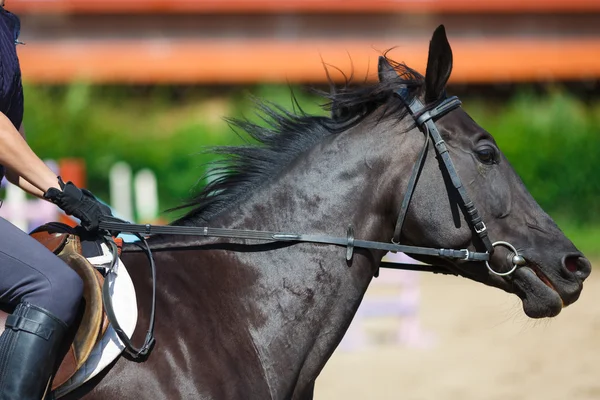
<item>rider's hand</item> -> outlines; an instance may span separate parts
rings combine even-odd
[[[61,182],[62,191],[55,188],[51,188],[44,194],[44,198],[54,203],[68,214],[73,216],[81,220],[81,226],[88,231],[93,232],[98,230],[100,220],[102,216],[113,216],[109,207],[99,202],[91,192],[85,189],[78,189],[71,181],[64,184]]]

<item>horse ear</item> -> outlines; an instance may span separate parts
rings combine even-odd
[[[380,82],[387,82],[395,80],[398,78],[398,74],[394,68],[384,56],[379,56],[378,65],[378,76]]]
[[[426,91],[425,96],[427,102],[438,100],[442,96],[447,82],[451,74],[453,61],[452,51],[446,35],[444,26],[440,25],[434,32],[430,42],[428,59],[425,80]]]

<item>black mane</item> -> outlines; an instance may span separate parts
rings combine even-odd
[[[351,85],[351,79],[346,79],[346,85],[337,89],[330,78],[330,92],[315,91],[327,100],[323,107],[331,113],[331,117],[306,115],[293,98],[300,111],[293,113],[271,103],[258,102],[258,108],[268,126],[264,127],[246,120],[227,119],[233,129],[243,131],[258,143],[241,146],[227,146],[211,148],[212,153],[224,156],[223,160],[213,162],[208,165],[208,171],[202,178],[212,178],[210,183],[189,201],[174,210],[194,207],[187,214],[175,221],[173,225],[196,225],[207,222],[215,216],[269,181],[295,158],[312,147],[326,136],[344,131],[360,123],[382,105],[387,105],[379,120],[393,115],[400,120],[406,115],[406,110],[401,101],[388,101],[401,86],[408,87],[412,96],[422,88],[423,76],[405,65],[388,59],[398,73],[398,79],[391,82],[381,82],[356,86]]]

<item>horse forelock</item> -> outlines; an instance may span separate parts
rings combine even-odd
[[[249,136],[254,143],[241,146],[221,146],[212,148],[208,151],[223,157],[206,165],[208,172],[198,180],[210,182],[187,202],[173,210],[192,208],[187,214],[172,223],[176,225],[195,225],[209,221],[232,205],[240,202],[266,183],[270,181],[296,158],[330,135],[338,134],[354,127],[383,106],[383,112],[379,114],[378,122],[391,116],[401,121],[406,115],[407,111],[403,103],[394,97],[394,93],[401,87],[408,88],[412,96],[416,95],[423,86],[423,77],[417,72],[403,64],[388,59],[398,72],[398,79],[394,81],[355,85],[351,77],[347,79],[342,87],[337,87],[327,74],[331,91],[312,90],[327,100],[321,107],[330,112],[331,116],[319,116],[306,114],[299,105],[292,92],[292,99],[298,111],[291,112],[273,103],[256,100],[256,104],[259,114],[266,125],[262,126],[245,119],[225,119],[236,133]]]

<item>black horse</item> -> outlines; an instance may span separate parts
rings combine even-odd
[[[311,399],[316,378],[345,333],[386,251],[357,248],[351,261],[346,261],[345,247],[306,243],[262,243],[258,241],[157,235],[150,238],[158,270],[156,345],[146,362],[135,363],[122,356],[109,370],[68,398],[107,399]],[[431,111],[446,98],[445,87],[452,70],[452,53],[442,26],[431,40],[425,77],[406,66],[381,57],[378,83],[353,89],[347,87],[327,95],[334,113],[328,118],[264,109],[273,121],[270,129],[242,121],[237,124],[261,144],[228,149],[229,163],[220,176],[193,200],[194,209],[174,224],[343,236],[351,223],[358,239],[390,243],[411,173],[425,138],[405,104],[417,98]],[[441,259],[444,266],[458,274],[520,296],[526,315],[535,318],[554,316],[577,299],[592,266],[532,198],[488,132],[476,124],[464,110],[456,108],[435,120],[470,199],[478,208],[492,240],[509,242],[524,259],[515,261],[511,248],[497,247],[490,258],[490,267],[498,273],[519,265],[512,275],[500,276],[488,269],[484,262]],[[428,148],[400,234],[401,244],[485,252],[482,240],[468,218],[452,178],[432,143]],[[140,303],[139,327],[146,327],[150,312],[151,282],[144,253],[127,246],[122,257],[134,280]],[[143,340],[144,332],[137,332],[133,339]],[[396,95],[401,88],[407,96],[404,100]]]

